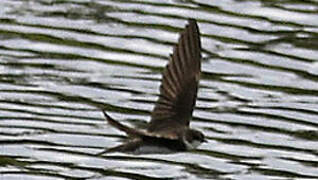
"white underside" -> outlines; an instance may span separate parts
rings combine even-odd
[[[195,140],[190,143],[191,142],[189,142],[185,139],[183,139],[184,144],[186,145],[186,149],[189,150],[191,150],[196,148],[202,143],[199,141]]]
[[[160,146],[140,146],[140,147],[135,150],[135,151],[129,153],[136,154],[164,154],[173,153],[177,152],[166,147]],[[191,150],[196,148],[202,143],[199,141],[195,140],[191,143],[183,139],[183,141],[185,145],[187,150]]]
[[[176,152],[172,150],[164,147],[154,146],[142,146],[140,147],[133,152],[133,154],[164,154]]]

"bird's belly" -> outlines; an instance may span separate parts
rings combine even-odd
[[[154,146],[149,145],[139,146],[136,150],[134,150],[133,154],[161,154],[172,153],[177,152],[173,150],[166,147]]]

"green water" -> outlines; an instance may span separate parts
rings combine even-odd
[[[275,1],[247,0],[200,0],[194,1],[136,0],[0,0],[0,179],[10,180],[25,179],[176,179],[229,179],[233,180],[284,179],[318,179],[318,11],[318,1],[313,0],[299,1],[295,0]],[[94,155],[104,149],[121,143],[124,139],[123,134],[105,123],[100,109],[106,109],[110,114],[129,126],[144,127],[150,119],[150,113],[158,96],[161,74],[175,43],[188,18],[196,18],[201,31],[203,52],[202,75],[196,108],[191,126],[203,132],[210,141],[194,151],[165,155],[141,155],[113,154],[102,157]]]

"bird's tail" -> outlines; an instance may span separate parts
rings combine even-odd
[[[120,145],[107,149],[101,152],[96,154],[96,155],[100,156],[106,153],[119,152],[133,153],[131,154],[137,153],[136,150],[142,145],[142,141],[140,139],[136,139]]]
[[[118,122],[112,118],[104,111],[103,112],[103,113],[108,123],[118,129],[125,132],[127,135],[136,137],[141,136],[143,136],[146,135],[142,132],[135,129],[129,127]]]
[[[115,120],[111,117],[104,111],[102,111],[108,123],[118,129],[125,132],[125,133],[131,137],[141,137],[145,136],[145,133],[142,132],[134,129],[122,124]],[[96,154],[97,155],[99,156],[105,153],[116,152],[121,152],[130,150],[133,147],[138,145],[139,143],[139,141],[133,141],[127,144],[124,144],[111,148],[105,150],[101,152]]]
[[[106,153],[117,152],[121,152],[122,150],[122,148],[124,144],[111,148],[105,149],[105,150],[96,154],[98,156],[100,156]]]

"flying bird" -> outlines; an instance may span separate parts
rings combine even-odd
[[[146,129],[142,130],[129,127],[120,123],[112,118],[104,110],[103,113],[109,124],[120,130],[125,132],[129,136],[129,141],[118,146],[107,149],[98,155],[111,152],[122,152],[138,154],[153,153],[165,153],[183,151],[194,149],[206,140],[203,133],[197,130],[189,128],[190,122],[194,106],[196,101],[201,69],[201,47],[199,27],[194,19],[190,19],[184,30],[180,34],[178,42],[175,46],[169,62],[163,72],[160,88],[160,94],[151,115],[151,120]]]

